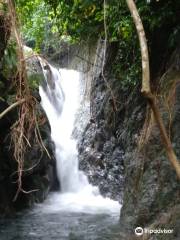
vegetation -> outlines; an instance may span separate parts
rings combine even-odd
[[[74,41],[86,40],[91,37],[97,37],[97,31],[99,31],[99,35],[103,37],[104,33],[103,20],[104,22],[104,10],[103,5],[105,2],[107,15],[108,41],[119,41],[120,38],[129,41],[134,35],[134,27],[125,2],[124,0],[68,0],[69,1],[47,0],[42,1],[40,0],[31,1],[19,0],[15,0],[16,4],[16,8],[23,25],[23,30],[25,38],[29,40],[35,40],[39,43],[39,39],[43,40],[50,34],[58,33],[62,37],[66,37]],[[149,5],[145,0],[138,0],[137,3],[139,12],[142,17],[146,29],[153,31],[158,27],[159,28],[163,25],[175,24],[172,32],[172,36],[178,34],[179,30],[177,27],[178,23],[178,19],[177,17],[179,5],[178,0],[173,1],[159,2],[152,0]],[[172,38],[168,39],[171,43]]]
[[[13,86],[12,96],[9,96],[7,88],[5,89],[6,99],[0,99],[6,101],[8,106],[9,103],[7,98],[12,98],[13,100],[7,108],[0,113],[0,119],[1,119],[12,110],[18,106],[18,110],[16,113],[16,121],[12,125],[10,130],[11,132],[11,147],[14,151],[13,156],[16,161],[17,167],[17,172],[13,173],[13,175],[18,175],[16,180],[17,186],[16,194],[13,200],[16,200],[20,192],[27,192],[23,189],[22,182],[22,178],[24,171],[25,155],[31,146],[32,138],[43,148],[43,144],[41,138],[38,125],[38,116],[36,106],[37,102],[36,98],[32,95],[32,86],[34,80],[30,82],[27,75],[26,61],[25,61],[23,44],[21,39],[17,21],[16,11],[14,7],[13,2],[11,0],[7,1],[4,1],[2,7],[4,16],[3,21],[0,21],[0,25],[1,24],[5,26],[0,26],[2,29],[2,36],[7,36],[8,40],[4,39],[3,46],[3,52],[0,56],[2,65],[0,70],[1,78],[5,84],[9,80],[11,86],[8,86],[9,89]],[[6,28],[5,22],[8,22],[10,29]]]
[[[62,1],[54,0],[37,0],[31,1],[19,0],[15,0],[17,12],[22,26],[24,40],[37,51],[52,48],[56,51],[58,50],[60,41],[66,41],[70,44],[85,41],[91,41],[98,38],[105,39],[104,24],[104,16],[107,30],[107,40],[110,42],[119,42],[119,47],[121,50],[120,55],[118,58],[119,64],[114,65],[114,73],[123,79],[122,86],[126,87],[136,85],[140,78],[141,73],[140,62],[140,54],[137,37],[133,23],[127,7],[126,1],[122,0],[60,0]],[[143,21],[150,51],[150,63],[153,52],[153,41],[157,36],[157,31],[166,32],[166,37],[164,43],[168,45],[171,50],[178,42],[180,35],[180,29],[178,21],[179,4],[178,0],[159,1],[153,0],[152,1],[138,0],[137,3],[138,10]],[[105,17],[104,14],[104,8],[105,10]]]

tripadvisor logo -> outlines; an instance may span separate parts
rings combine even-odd
[[[143,235],[143,231],[144,232],[142,227],[136,227],[135,229],[135,233],[138,237],[139,236]]]
[[[162,229],[158,228],[160,229],[152,229],[144,228],[144,229],[141,227],[136,227],[135,230],[135,234],[138,236],[140,236],[144,234],[171,234],[173,233],[173,229],[164,229],[166,228]]]

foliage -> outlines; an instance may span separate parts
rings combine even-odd
[[[97,32],[101,33],[101,31],[99,31],[102,26],[103,17],[102,6],[103,1],[102,0],[98,1],[96,0],[88,1],[76,0],[74,1],[60,1],[60,3],[56,5],[56,9],[54,4],[53,6],[55,9],[54,14],[51,16],[56,18],[57,28],[61,35],[70,36],[71,36],[73,42],[74,41],[81,40],[81,39],[88,40],[86,39],[95,36],[97,36]]]
[[[15,0],[16,4],[16,8],[22,24],[23,26],[23,32],[26,40],[35,40],[38,46],[44,40],[52,36],[65,37],[69,40],[75,41],[86,40],[92,38],[97,38],[97,35],[103,37],[104,35],[104,5],[103,7],[104,0],[43,0],[45,1],[39,0]],[[158,27],[159,29],[162,25],[171,24],[176,28],[178,19],[177,15],[179,10],[179,0],[171,1],[153,1],[149,4],[144,0],[138,0],[137,3],[138,8],[147,32],[151,31],[152,32]],[[132,20],[126,5],[126,1],[122,0],[105,0],[106,17],[106,21],[108,32],[108,39],[111,41],[117,41],[122,38],[128,41],[133,37],[134,33]]]
[[[51,29],[52,23],[48,13],[49,11],[48,7],[43,1],[39,0],[30,1],[22,0],[17,0],[15,1],[16,5],[16,10],[22,26],[22,31],[24,39],[24,40],[32,43],[35,42],[35,46],[37,51],[39,51],[42,43],[45,39],[49,37],[48,35],[51,33]]]
[[[23,25],[23,33],[26,41],[36,42],[36,48],[39,49],[43,47],[48,48],[53,46],[53,48],[59,48],[60,38],[71,43],[83,41],[89,41],[100,37],[105,39],[104,26],[104,0],[43,0],[32,0],[28,1],[24,0],[15,0],[17,11]],[[125,76],[123,84],[135,84],[135,79],[140,78],[140,58],[138,41],[133,21],[132,20],[125,0],[105,0],[105,21],[107,29],[107,37],[109,42],[119,41],[120,50],[119,63],[116,67],[115,72]],[[173,48],[178,41],[180,35],[180,31],[178,19],[178,13],[180,9],[179,0],[175,0],[159,1],[153,0],[148,4],[149,1],[143,0],[137,0],[136,3],[145,28],[148,40],[148,43],[150,50],[153,38],[160,29],[164,29],[165,33],[167,31],[166,40],[167,38],[166,44]]]

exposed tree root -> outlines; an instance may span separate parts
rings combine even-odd
[[[14,198],[14,202],[16,200],[20,192],[27,193],[36,191],[38,190],[32,190],[28,192],[24,190],[22,184],[22,180],[24,169],[24,165],[25,155],[27,151],[31,146],[30,143],[32,140],[39,143],[40,147],[46,150],[47,155],[50,156],[42,141],[40,134],[36,113],[36,106],[37,102],[35,98],[31,94],[31,92],[28,84],[26,68],[26,64],[23,52],[23,45],[18,28],[17,20],[14,6],[12,0],[7,0],[8,8],[11,19],[12,25],[12,34],[14,35],[17,45],[17,55],[18,59],[17,66],[17,72],[15,80],[16,90],[16,98],[17,102],[12,105],[2,113],[2,117],[8,111],[17,106],[19,106],[18,119],[14,124],[11,129],[11,136],[14,149],[14,157],[17,162],[18,167],[17,168],[17,190]],[[30,169],[32,170],[32,166]]]

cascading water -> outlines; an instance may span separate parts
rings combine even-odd
[[[61,194],[56,194],[54,198],[49,201],[54,201],[54,204],[63,210],[73,211],[96,212],[113,212],[117,214],[119,213],[120,207],[119,203],[107,198],[103,198],[99,193],[98,188],[91,185],[83,172],[79,170],[78,163],[78,159],[76,145],[76,140],[72,136],[75,118],[76,113],[80,104],[80,80],[79,82],[80,75],[77,71],[71,70],[61,69],[60,72],[55,68],[49,65],[47,70],[43,68],[46,80],[46,83],[40,86],[39,90],[41,98],[41,103],[49,120],[51,127],[51,137],[55,144],[55,150],[57,170],[57,175],[59,179],[61,187]]]
[[[87,178],[83,172],[79,171],[78,166],[78,162],[76,146],[76,142],[72,135],[73,128],[76,112],[80,104],[79,93],[80,88],[79,83],[79,72],[68,70],[60,70],[61,76],[58,70],[42,62],[41,62],[46,80],[39,89],[42,100],[42,105],[48,117],[51,127],[52,138],[55,144],[56,152],[57,172],[61,185],[61,192],[52,194],[51,193],[46,201],[37,205],[29,211],[23,212],[12,218],[6,219],[0,217],[0,240],[7,240],[13,239],[24,240],[41,240],[39,239],[48,240],[52,239],[57,240],[95,240],[99,239],[103,240],[108,239],[115,240],[119,239],[119,217],[120,207],[119,203],[107,198],[103,198],[99,193],[97,188],[89,184]]]

